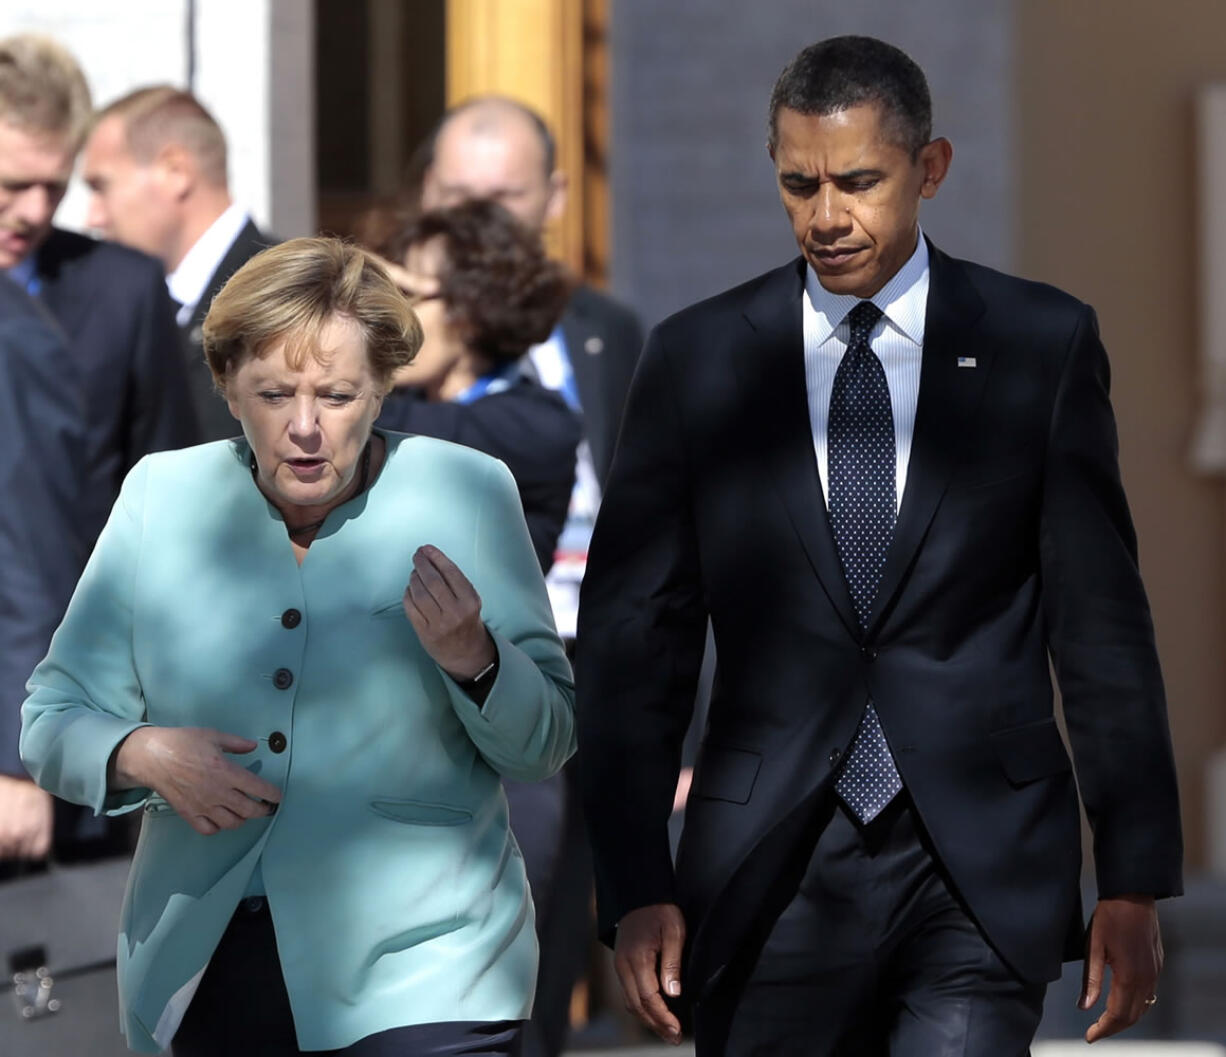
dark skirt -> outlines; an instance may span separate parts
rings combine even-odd
[[[376,1033],[340,1050],[302,1051],[297,1046],[290,1004],[279,962],[272,920],[265,899],[244,899],[218,945],[170,1048],[174,1057],[298,1057],[301,1053],[321,1057],[505,1057],[519,1057],[523,1021],[447,1022],[404,1026]]]

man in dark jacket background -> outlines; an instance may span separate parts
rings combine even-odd
[[[234,272],[251,257],[276,241],[259,230],[247,210],[231,198],[228,181],[226,137],[216,120],[192,94],[164,84],[135,89],[98,112],[82,154],[82,175],[92,191],[87,223],[106,237],[160,259],[174,304],[202,440],[222,439],[238,435],[239,427],[215,388],[203,355],[202,324],[213,298]]]
[[[87,551],[103,526],[124,475],[145,453],[196,443],[198,435],[172,312],[159,263],[137,252],[53,227],[53,216],[64,194],[90,113],[89,89],[75,59],[54,41],[33,34],[0,39],[0,266],[26,303],[5,298],[6,326],[21,318],[22,335],[30,335],[30,313],[43,317],[38,336],[10,364],[15,371],[21,362],[31,396],[4,428],[16,438],[19,424],[31,415],[29,439],[14,443],[8,453],[37,450],[26,446],[46,428],[63,438],[63,420],[70,412],[79,416],[71,450],[76,491],[71,501],[74,526]],[[22,632],[27,648],[3,659],[6,676],[17,684],[0,687],[5,703],[0,719],[0,831],[25,835],[0,841],[0,859],[40,858],[52,842],[52,801],[28,780],[15,755],[20,703],[38,635]],[[25,561],[19,547],[4,556],[6,590],[19,592],[6,603],[31,610],[27,618],[37,621],[66,602],[58,586],[44,597],[33,578],[9,573],[10,563]],[[67,812],[55,825],[56,853],[68,858],[83,846],[107,845],[112,828],[79,812]],[[23,532],[40,533],[38,509],[47,511],[46,541],[57,538],[53,504],[34,505],[22,513],[21,489],[5,500],[9,516],[25,518]],[[70,487],[65,466],[55,471],[55,494],[62,497]],[[54,379],[65,399],[57,400],[46,388]],[[46,356],[38,371],[27,358]],[[34,422],[44,410],[49,421],[44,427]]]

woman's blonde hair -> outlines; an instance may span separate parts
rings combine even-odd
[[[300,371],[308,355],[320,358],[320,332],[336,316],[353,320],[361,330],[372,373],[384,393],[390,388],[394,371],[410,363],[423,342],[421,326],[408,303],[375,255],[333,237],[296,238],[262,251],[241,267],[216,296],[203,323],[203,351],[218,388],[224,395],[227,377],[251,356],[264,357],[278,342],[285,341],[288,366]]]

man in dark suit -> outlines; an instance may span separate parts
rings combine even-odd
[[[612,458],[626,396],[642,344],[642,327],[628,307],[583,283],[577,286],[551,338],[528,352],[532,369],[541,384],[560,393],[584,418],[584,435],[576,465],[576,485],[557,555],[547,579],[559,633],[573,641],[579,591],[591,529]],[[587,952],[579,938],[590,930],[590,861],[577,794],[568,791],[576,772],[572,766],[546,783],[507,785],[514,831],[523,846],[537,906],[542,956],[534,1019],[525,1037],[527,1057],[556,1057],[563,1048],[568,1027],[571,990]],[[568,188],[566,174],[557,168],[554,136],[538,113],[514,99],[491,95],[466,101],[447,111],[415,158],[421,173],[421,205],[426,209],[446,207],[470,198],[488,198],[499,202],[529,228],[539,232],[564,212]]]
[[[236,435],[237,425],[215,388],[203,354],[202,324],[215,294],[242,264],[275,241],[259,231],[247,211],[233,201],[228,190],[226,141],[223,132],[209,111],[190,93],[165,85],[136,89],[99,111],[83,152],[83,175],[92,192],[88,223],[111,239],[159,258],[165,270],[168,290],[175,303],[194,404],[204,440],[224,439]]]
[[[46,311],[7,277],[0,277],[0,488],[6,497],[0,512],[0,806],[0,878],[20,869],[21,863],[43,860],[51,849],[53,800],[30,780],[19,758],[20,709],[28,676],[44,655],[85,561],[86,545],[76,514],[83,483],[84,432],[81,395],[73,383],[74,370],[64,337]]]
[[[0,40],[0,269],[55,320],[56,338],[32,344],[25,355],[47,354],[43,383],[54,377],[81,417],[72,456],[81,479],[72,500],[72,514],[85,545],[92,546],[128,469],[147,452],[196,442],[196,429],[169,303],[157,262],[131,251],[52,227],[53,215],[64,194],[90,110],[88,88],[74,58],[48,38],[26,35]],[[2,782],[0,788],[0,827],[40,834],[24,843],[24,854],[49,846],[50,799],[29,795],[28,783]],[[5,571],[5,589],[18,592],[6,604],[31,606],[30,619],[39,620],[66,600],[35,597],[36,589],[21,573]],[[56,827],[55,843],[65,856],[106,839],[107,829],[99,822],[94,833],[79,832],[80,814]],[[15,667],[37,659],[36,635],[29,634],[26,654],[13,654],[11,677],[21,681],[4,689],[12,705],[0,721],[15,734],[26,671],[18,677]],[[16,438],[25,413],[40,417],[42,404],[53,419],[45,428],[57,437],[63,434],[48,397],[34,399],[6,429]],[[35,451],[34,432],[10,452]],[[12,843],[0,841],[0,860],[17,853]],[[57,471],[57,495],[63,498],[69,486]],[[51,523],[46,530],[48,544],[59,536]],[[17,767],[14,739],[8,763]],[[21,507],[21,492],[8,505]]]
[[[542,232],[565,211],[568,188],[567,175],[556,167],[556,147],[552,133],[538,113],[518,101],[491,94],[468,100],[447,111],[436,127],[418,164],[423,165],[421,200],[424,209],[445,207],[470,198],[492,198],[533,230]],[[593,468],[598,482],[607,477],[625,399],[642,344],[642,329],[632,310],[586,284],[578,285],[551,341],[533,351],[532,359],[546,387],[562,391],[573,405],[582,409]]]
[[[918,230],[919,201],[935,195],[953,155],[947,140],[931,138],[931,107],[924,75],[902,52],[873,38],[840,37],[806,48],[779,78],[772,96],[770,152],[802,257],[664,321],[650,336],[632,391],[583,586],[577,668],[585,803],[595,849],[600,916],[629,1005],[664,1038],[679,1039],[674,999],[692,1006],[699,1055],[1025,1054],[1039,1020],[1045,986],[1082,947],[1077,789],[1053,714],[1049,657],[1059,680],[1082,798],[1093,828],[1099,899],[1086,942],[1085,1009],[1098,1000],[1105,964],[1114,972],[1105,1011],[1086,1033],[1090,1042],[1128,1027],[1153,1003],[1162,957],[1154,900],[1181,890],[1180,818],[1161,677],[1118,465],[1106,361],[1092,310],[1064,293],[945,256]],[[719,671],[674,870],[666,828],[708,614],[714,626]]]

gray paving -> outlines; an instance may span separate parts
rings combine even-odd
[[[1112,1040],[1099,1043],[1094,1049],[1096,1054],[1115,1054],[1119,1057],[1226,1057],[1226,1048],[1212,1043],[1182,1042],[1165,1042],[1157,1040]],[[566,1057],[693,1057],[694,1049],[690,1043],[679,1047],[662,1046],[639,1046],[597,1050],[570,1050]],[[1033,1051],[1034,1057],[1070,1057],[1087,1052],[1084,1040],[1066,1041],[1048,1040],[1034,1044]]]
[[[579,1049],[568,1051],[565,1057],[694,1057],[694,1046],[688,1043],[677,1047],[667,1045],[651,1046],[631,1046],[609,1049]]]

